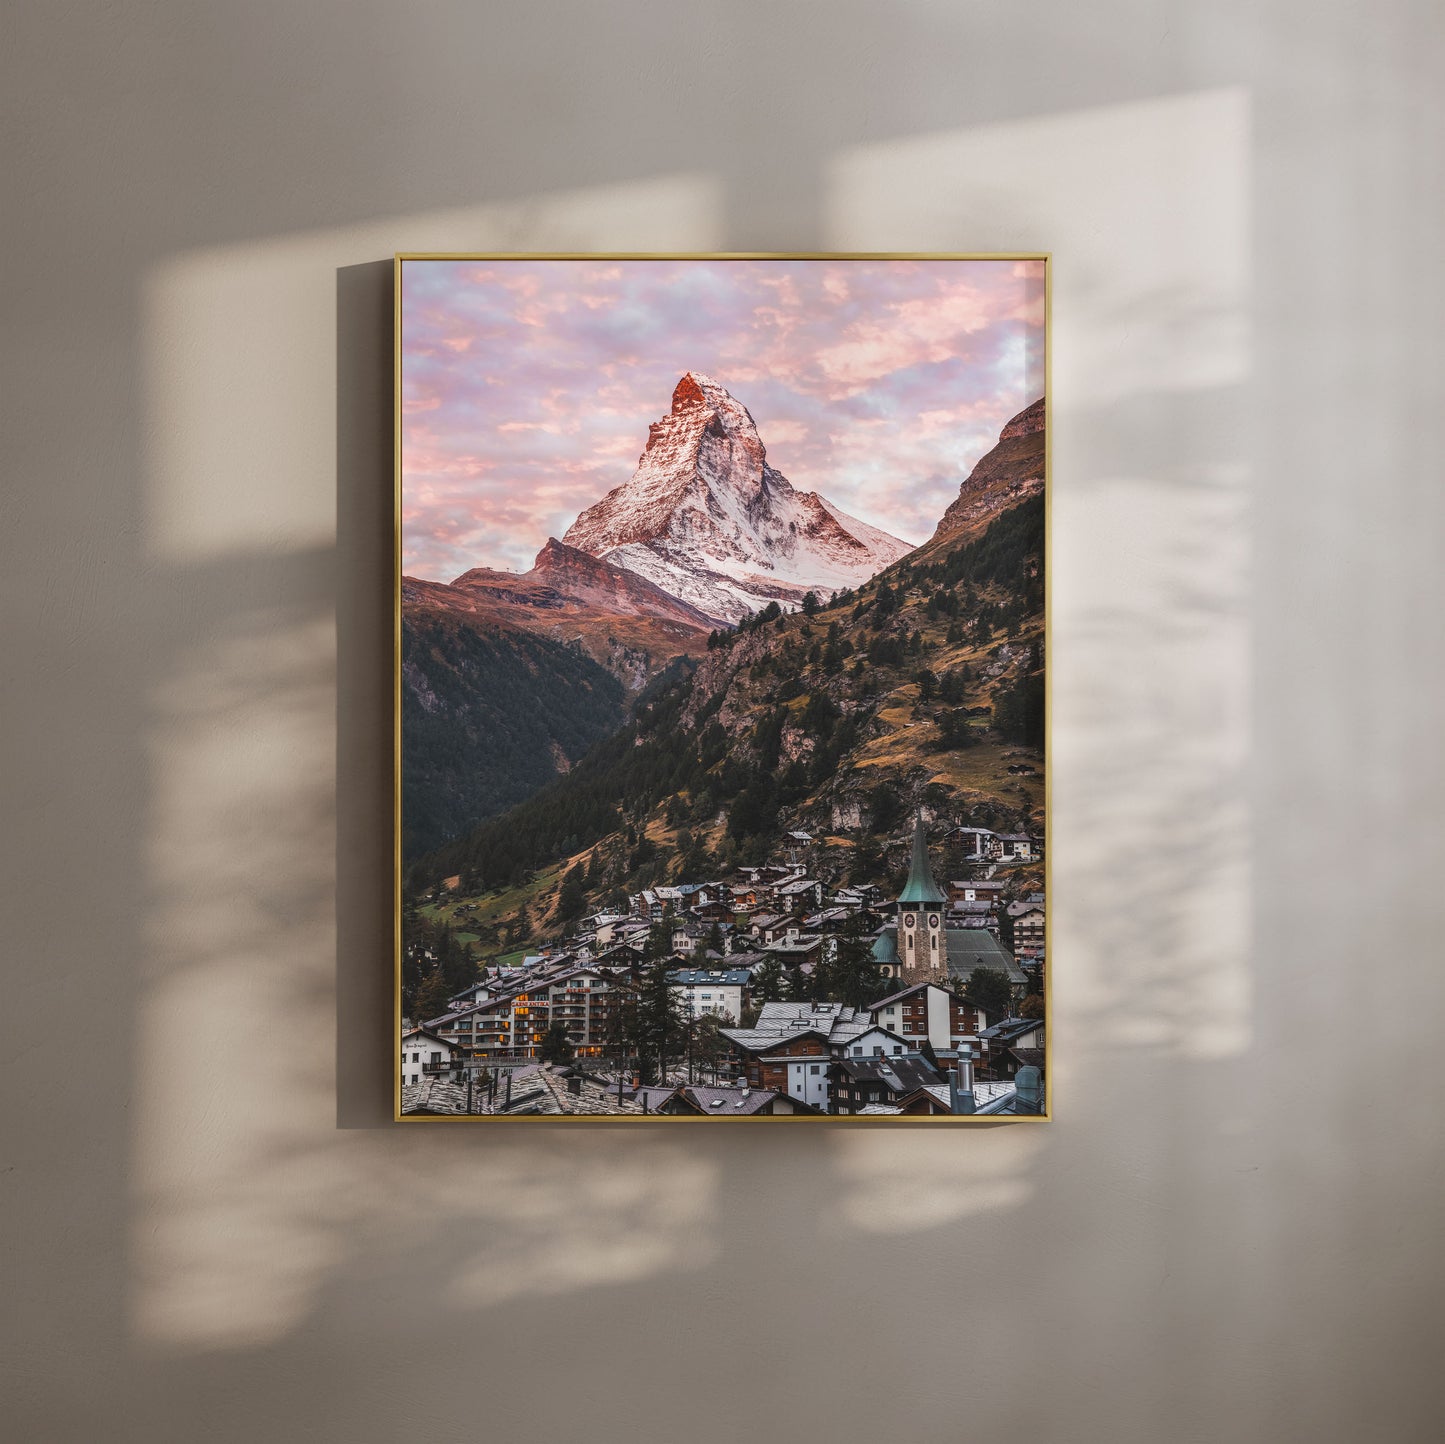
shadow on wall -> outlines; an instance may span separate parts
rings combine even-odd
[[[821,244],[835,249],[1054,249],[1053,921],[1056,1125],[952,1132],[729,1127],[490,1130],[391,1125],[390,797],[391,262],[392,249],[703,249],[724,243],[725,189],[703,172],[188,254],[157,268],[146,295],[152,544],[157,564],[205,576],[210,611],[192,617],[151,697],[148,940],[138,1025],[129,1326],[173,1396],[231,1379],[227,1358],[309,1377],[287,1431],[326,1433],[337,1393],[361,1392],[381,1428],[452,1427],[464,1378],[485,1376],[488,1431],[551,1439],[577,1427],[580,1398],[608,1399],[609,1424],[650,1438],[729,1439],[744,1351],[717,1343],[746,1324],[751,1394],[776,1400],[801,1386],[797,1350],[866,1347],[808,1407],[818,1437],[860,1438],[960,1369],[1019,1385],[968,1403],[978,1427],[1049,1432],[1065,1399],[1087,1404],[1122,1330],[1159,1385],[1132,1396],[1115,1438],[1167,1438],[1169,1414],[1200,1388],[1159,1333],[1136,1324],[1168,1269],[1190,1276],[1193,1299],[1250,1289],[1225,1229],[1197,1259],[1171,1257],[1170,1234],[1191,1211],[1190,1178],[1241,1148],[1248,1110],[1211,1103],[1208,1123],[1191,1117],[1206,1069],[1248,1067],[1247,865],[1243,797],[1247,485],[1238,414],[1246,370],[1248,110],[1240,92],[1218,91],[836,151],[819,170]],[[1101,1153],[1081,1119],[1147,1115]],[[1052,1373],[1047,1404],[1021,1385],[1044,1357]],[[1195,1156],[1174,1154],[1173,1127],[1189,1124]],[[541,1352],[567,1387],[545,1388]],[[1067,1230],[1051,1192],[1068,1190]]]

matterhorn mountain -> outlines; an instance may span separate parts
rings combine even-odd
[[[717,381],[689,371],[673,391],[671,412],[650,427],[648,442],[632,477],[582,513],[563,536],[566,545],[629,571],[719,622],[734,623],[774,601],[792,609],[810,589],[825,597],[835,590],[857,586],[913,549],[910,544],[845,513],[817,493],[798,491],[771,465],[751,413]]]

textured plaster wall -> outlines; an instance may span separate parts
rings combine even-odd
[[[1441,1415],[1441,748],[1441,92],[1442,26],[1436,3],[834,3],[630,4],[55,3],[10,5],[3,51],[3,654],[4,1122],[5,1434],[37,1440],[519,1438],[706,1444],[749,1436],[1136,1441],[1435,1440]],[[387,554],[390,252],[419,248],[833,248],[1050,249],[1055,253],[1055,1124],[952,1132],[398,1128],[387,1123]]]

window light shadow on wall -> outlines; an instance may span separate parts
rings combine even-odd
[[[573,249],[706,250],[722,244],[721,190],[707,175],[685,175],[184,254],[154,272],[145,298],[150,552],[196,602],[152,692],[148,964],[139,1011],[132,1245],[133,1323],[139,1341],[162,1352],[268,1349],[343,1302],[355,1265],[425,1331],[484,1309],[676,1278],[704,1291],[742,1258],[789,1274],[789,1248],[823,1231],[846,1244],[925,1234],[986,1213],[1029,1227],[1039,1158],[1071,1145],[1048,1128],[897,1132],[577,1129],[337,1128],[336,987],[368,960],[337,957],[337,611],[355,556],[336,547],[336,273],[400,250]],[[838,249],[1055,250],[1054,831],[1055,1084],[1073,1109],[1120,1106],[1130,1048],[1187,1062],[1244,1048],[1246,887],[1242,802],[1246,471],[1230,424],[1244,372],[1246,112],[1240,95],[1224,92],[939,135],[837,154],[825,171],[822,245]],[[342,921],[341,935],[385,964],[387,944]],[[1127,209],[1141,174],[1155,178],[1156,209]],[[1154,601],[1156,627],[1138,627],[1138,589]],[[771,1199],[769,1231],[757,1232],[756,1198]],[[1117,605],[1122,576],[1136,598]]]

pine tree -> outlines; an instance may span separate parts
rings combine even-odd
[[[749,991],[752,1001],[758,1003],[783,1001],[785,988],[785,980],[781,964],[775,955],[770,954],[753,970]]]
[[[583,866],[579,863],[570,869],[565,876],[559,891],[556,909],[556,916],[559,922],[570,922],[581,916],[585,908],[586,900],[586,890],[583,878]]]
[[[643,976],[638,998],[638,1041],[644,1064],[644,1072],[651,1073],[651,1064],[656,1063],[655,1077],[659,1080],[665,1077],[668,1059],[682,1053],[686,1038],[688,1020],[684,1005],[669,984],[667,960],[659,960],[649,964]]]
[[[823,998],[861,1009],[883,997],[890,985],[873,955],[871,942],[863,937],[840,936],[834,940],[830,955],[818,967],[818,987]]]
[[[572,1061],[575,1051],[568,1034],[566,1024],[559,1021],[551,1024],[544,1035],[541,1047],[541,1057],[543,1061],[566,1064]]]
[[[1007,1017],[1011,1008],[1012,992],[1007,975],[1000,970],[980,967],[973,970],[964,987],[964,996],[969,1003],[983,1012],[990,1024]]]

